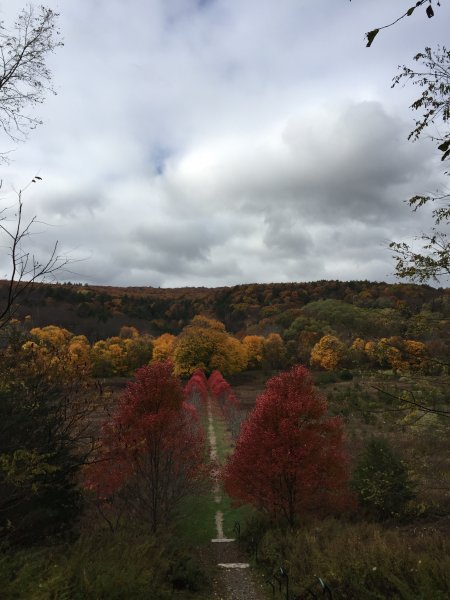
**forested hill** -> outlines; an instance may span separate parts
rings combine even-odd
[[[24,300],[17,315],[21,319],[30,314],[33,327],[40,327],[51,324],[66,328],[77,334],[84,334],[92,341],[117,334],[123,325],[135,326],[140,332],[158,336],[163,333],[179,334],[194,316],[200,314],[222,321],[229,332],[239,337],[245,334],[267,335],[272,332],[280,333],[286,341],[296,338],[301,330],[324,334],[333,332],[344,338],[402,335],[430,341],[449,338],[450,290],[421,285],[376,283],[365,281],[318,281],[302,283],[251,284],[217,288],[185,288],[167,289],[147,287],[107,287],[72,284],[39,284]],[[6,295],[6,282],[0,282],[0,296]]]

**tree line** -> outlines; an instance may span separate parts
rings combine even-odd
[[[265,335],[244,335],[240,338],[227,332],[224,324],[217,320],[197,314],[178,336],[166,332],[156,338],[146,334],[142,334],[133,326],[123,326],[117,335],[91,344],[85,336],[75,334],[59,326],[32,327],[30,317],[22,322],[12,320],[3,335],[4,343],[8,344],[8,335],[22,340],[21,351],[45,363],[70,365],[97,378],[125,377],[133,374],[136,369],[152,362],[170,359],[174,364],[175,374],[188,379],[198,368],[210,373],[217,370],[228,376],[247,370],[261,370],[268,372],[300,363],[319,370],[332,371],[344,370],[369,371],[389,369],[398,374],[418,373],[429,375],[445,373],[448,367],[445,342],[431,338],[424,342],[409,336],[393,335],[383,337],[368,335],[362,337],[358,335],[340,336],[330,327],[312,318],[299,317],[292,322],[282,335],[274,332]],[[416,331],[421,329],[419,321]]]

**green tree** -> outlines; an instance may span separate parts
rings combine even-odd
[[[415,127],[409,135],[409,139],[417,140],[430,125],[436,125],[440,122],[443,127],[440,133],[432,136],[442,154],[441,160],[448,160],[450,156],[450,133],[448,126],[450,119],[450,51],[444,46],[439,46],[434,50],[428,47],[413,58],[418,64],[417,68],[403,66],[399,75],[394,78],[393,86],[405,82],[418,86],[422,91],[410,108],[422,113],[415,121]],[[450,244],[447,231],[450,220],[450,196],[446,194],[433,196],[429,195],[416,195],[408,201],[414,211],[427,204],[434,204],[432,214],[435,225],[430,232],[422,233],[417,239],[422,247],[417,249],[404,242],[391,242],[390,247],[394,252],[396,275],[401,278],[408,278],[422,283],[430,279],[437,280],[450,275]]]
[[[360,505],[377,518],[381,520],[400,517],[404,514],[407,503],[414,498],[413,486],[408,476],[407,468],[385,439],[379,438],[373,438],[369,442],[354,471],[352,485],[358,494]]]
[[[284,342],[280,335],[276,333],[271,333],[264,339],[263,350],[263,366],[265,370],[271,370],[280,369],[286,366],[286,362],[287,356]]]
[[[6,538],[16,543],[27,543],[41,541],[49,536],[65,533],[75,527],[81,506],[81,500],[77,484],[77,473],[90,452],[89,414],[96,408],[91,404],[92,394],[88,372],[79,365],[73,366],[69,351],[61,348],[51,350],[32,341],[25,342],[19,329],[15,329],[8,347],[2,351],[0,363],[0,538]]]

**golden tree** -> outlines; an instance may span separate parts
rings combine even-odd
[[[336,369],[343,358],[345,353],[345,348],[341,341],[335,336],[325,334],[313,348],[311,352],[311,365],[316,366],[331,371]]]
[[[153,341],[153,360],[155,361],[162,362],[168,359],[172,358],[174,348],[176,340],[176,336],[168,333],[164,333]]]
[[[189,325],[184,328],[177,341],[174,352],[175,374],[183,376],[190,376],[196,369],[202,369],[209,374],[216,369],[221,371],[226,376],[238,372],[246,368],[247,362],[247,354],[244,346],[235,338],[227,333],[223,324],[219,321],[202,316],[195,316]]]
[[[262,336],[254,335],[248,335],[243,338],[242,343],[246,350],[247,351],[248,365],[249,368],[256,368],[260,367],[263,359],[263,355],[264,339]]]

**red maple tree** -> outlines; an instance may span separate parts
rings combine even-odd
[[[208,386],[206,377],[202,369],[196,369],[185,386],[184,391],[185,396],[188,401],[195,406],[198,411],[201,406],[205,404],[208,396]]]
[[[340,417],[328,417],[326,403],[317,395],[307,369],[301,366],[295,366],[288,372],[282,373],[270,379],[263,394],[257,399],[255,407],[244,424],[234,452],[224,470],[224,482],[227,493],[240,503],[248,503],[276,518],[285,517],[292,526],[298,516],[310,513],[321,514],[332,508],[344,507],[352,500],[347,487],[348,475],[347,460],[343,445],[343,433]]]
[[[180,499],[196,490],[206,474],[204,443],[204,435],[198,421],[195,409],[184,401],[183,391],[179,380],[173,373],[173,366],[170,361],[153,363],[138,370],[135,375],[135,380],[129,383],[114,415],[103,427],[102,441],[97,462],[89,467],[86,474],[85,486],[95,493],[104,515],[108,509],[116,513],[127,513],[139,516],[149,521],[153,531],[168,520]]]
[[[208,378],[208,387],[211,395],[219,404],[225,417],[228,422],[231,433],[234,439],[238,437],[240,427],[242,420],[242,415],[240,409],[240,404],[229,383],[225,380],[220,371],[214,370]]]

